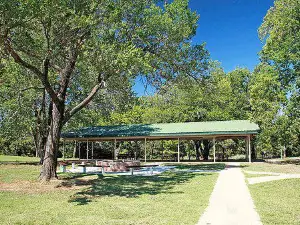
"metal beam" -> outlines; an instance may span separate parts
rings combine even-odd
[[[113,159],[117,160],[116,159],[117,157],[116,154],[116,150],[117,146],[116,139],[114,139],[114,146]]]
[[[94,142],[92,142],[92,160],[94,157]]]
[[[213,137],[213,157],[215,163],[216,161],[216,152],[215,141],[215,137]]]
[[[88,156],[89,146],[89,141],[87,139],[87,158],[88,160]]]
[[[79,161],[81,156],[80,155],[81,146],[81,142],[78,142],[79,150]]]
[[[182,140],[206,139],[210,139],[217,136],[219,140],[220,139],[240,138],[244,138],[244,137],[249,134],[254,135],[257,133],[248,133],[242,132],[238,133],[238,132],[234,134],[222,134],[222,133],[214,135],[207,135],[203,134],[195,135],[187,135],[167,136],[139,136],[119,137],[97,137],[85,138],[87,137],[79,138],[63,138],[67,141],[79,140],[77,141],[83,140],[98,141],[113,141],[114,139],[121,140],[143,140],[146,138],[149,140],[176,140],[179,138]]]
[[[76,156],[77,146],[77,142],[75,139],[75,143],[72,156],[74,159]]]
[[[176,161],[180,162],[180,139],[178,137],[178,160]]]
[[[245,146],[246,144],[245,148],[246,156],[246,160],[249,160],[249,154],[248,141],[248,136],[246,136],[245,141]]]
[[[252,160],[251,157],[251,140],[250,135],[247,136],[248,141],[247,145],[248,143],[248,148],[249,152],[248,155],[249,153],[248,159],[249,157],[249,162],[250,164]]]
[[[147,159],[146,156],[146,139],[145,137],[144,150],[144,159],[145,157],[144,161],[145,163]]]

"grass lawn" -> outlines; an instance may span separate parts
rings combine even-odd
[[[276,175],[259,174],[254,174],[244,173],[245,177],[248,178],[260,177],[269,176],[278,176]]]
[[[300,173],[300,167],[299,165],[291,164],[275,164],[259,162],[260,163],[242,164],[241,165],[244,170],[255,171],[264,172],[268,172],[285,173]]]
[[[259,214],[264,225],[278,224],[279,225],[288,224],[290,225],[295,224],[300,225],[300,193],[299,189],[300,185],[300,179],[288,179],[286,180],[281,180],[250,185],[248,185],[250,192],[255,204],[257,210]]]
[[[203,163],[196,163],[198,164],[193,163],[175,164],[169,163],[165,163],[165,165],[172,166],[176,166],[176,169],[184,170],[188,169],[193,170],[207,170],[212,171],[214,170],[219,171],[224,169],[225,168],[225,164],[223,163],[207,163],[209,164]]]
[[[299,189],[300,185],[300,179],[286,179],[284,180],[280,180],[274,181],[248,185],[250,192],[255,204],[257,210],[259,214],[264,225],[279,224],[277,225],[288,224],[300,224],[300,193]],[[266,172],[296,173],[300,173],[299,166],[289,164],[283,165],[263,163],[251,163],[253,164],[244,167],[243,170]],[[247,178],[253,177],[264,176],[269,176],[271,175],[250,174],[244,173]]]
[[[0,155],[0,162],[39,162],[39,158],[35,157],[19,156],[2,155]]]
[[[132,176],[72,175],[62,175],[60,180],[51,182],[50,184],[42,185],[34,180],[38,177],[39,166],[21,165],[0,165],[0,224],[194,224],[196,223],[208,204],[209,198],[212,191],[218,175],[217,173],[178,173],[168,172],[155,176]]]
[[[1,155],[0,156],[0,163],[3,162],[8,162],[25,163],[36,163],[40,161],[41,160],[37,157],[20,156]],[[65,158],[65,160],[78,160],[78,158]],[[64,159],[62,158],[58,158],[58,161],[62,161]]]

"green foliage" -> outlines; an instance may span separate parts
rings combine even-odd
[[[249,87],[249,91],[251,111],[251,119],[257,123],[258,123],[261,129],[261,132],[257,139],[257,148],[259,152],[264,151],[276,155],[276,146],[273,141],[273,137],[276,136],[275,131],[276,133],[275,125],[278,115],[280,114],[281,106],[285,99],[284,93],[280,87],[280,83],[278,74],[274,67],[264,64],[259,64],[255,69],[250,80]]]
[[[40,89],[37,85],[37,80],[25,70],[16,64],[3,59],[2,61],[3,68],[0,72],[0,80],[2,80],[2,85],[0,85],[0,102],[1,100],[0,109],[0,147],[2,152],[6,154],[29,155],[34,154],[34,145],[32,142],[33,127],[35,126],[35,110],[38,106],[39,99],[43,92],[43,88]],[[27,74],[27,76],[18,77],[20,74]]]
[[[259,32],[261,39],[265,40],[265,44],[261,53],[263,59],[272,61],[279,67],[281,71],[280,75],[280,79],[285,89],[287,84],[295,81],[295,78],[300,76],[300,24],[299,20],[300,10],[300,4],[299,0],[276,0],[273,7],[270,8],[264,19],[264,21],[259,29]]]
[[[174,74],[160,72],[169,69],[171,64],[179,64],[180,55],[190,49],[190,41],[196,30],[198,15],[189,9],[187,0],[176,0],[169,4],[162,4],[158,1],[141,0],[137,1],[118,1],[106,0],[102,1],[78,0],[65,2],[57,1],[14,0],[0,2],[0,57],[7,59],[7,64],[15,66],[14,73],[10,73],[9,67],[4,64],[4,71],[2,76],[3,64],[1,60],[1,83],[9,84],[10,92],[17,90],[19,84],[15,82],[19,80],[21,85],[28,85],[29,81],[34,82],[33,89],[38,89],[39,85],[47,91],[47,102],[59,111],[59,114],[51,113],[52,109],[49,107],[49,126],[57,122],[56,138],[47,139],[57,143],[60,130],[72,116],[86,106],[86,110],[65,127],[72,128],[85,125],[106,124],[111,113],[119,113],[128,109],[130,104],[134,99],[134,95],[131,90],[133,79],[137,76],[142,75],[152,82],[162,79],[166,80],[174,77]],[[1,128],[7,127],[3,136],[7,139],[6,133],[14,134],[18,127],[24,123],[22,134],[27,138],[32,131],[38,130],[32,115],[36,113],[32,106],[35,98],[32,92],[28,99],[22,100],[29,105],[20,107],[27,115],[16,112],[21,119],[19,124],[14,120],[11,124],[17,127],[10,129],[9,119],[18,106],[16,95],[7,95],[7,91],[3,85],[0,91],[4,93],[5,103],[0,110]],[[102,90],[96,101],[89,103],[99,88],[103,88],[103,79],[108,87],[106,91]],[[53,150],[55,155],[57,144],[47,143]],[[12,140],[19,139],[17,134]],[[197,51],[196,46],[193,51]],[[7,99],[6,95],[11,97]]]

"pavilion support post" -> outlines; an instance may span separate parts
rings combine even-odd
[[[146,153],[146,142],[147,144],[146,139],[145,137],[144,148],[144,162],[148,161],[147,160]]]
[[[138,141],[135,141],[135,149],[134,156],[134,160],[137,160],[137,153]]]
[[[248,136],[246,136],[245,141],[245,146],[246,144],[245,148],[246,156],[246,160],[249,160],[249,154],[248,141]]]
[[[215,163],[216,161],[216,151],[215,140],[216,140],[214,136],[213,138],[213,158]]]
[[[75,139],[75,143],[73,153],[72,158],[75,158],[77,149],[77,141]]]
[[[87,139],[87,158],[88,160],[89,147],[89,141]]]
[[[65,140],[63,140],[63,160],[65,160]]]
[[[180,139],[178,137],[178,156],[176,157],[178,157],[177,161],[180,162]]]
[[[79,150],[78,148],[79,154],[79,161],[81,157],[80,151],[81,149],[81,142],[78,142]]]
[[[252,160],[251,157],[251,139],[249,134],[247,137],[247,143],[246,141],[247,145],[248,153],[248,158],[250,164]]]
[[[114,141],[114,148],[113,159],[116,160],[117,158],[116,149],[117,151],[117,143],[115,138]]]
[[[92,142],[92,159],[94,159],[94,142]]]

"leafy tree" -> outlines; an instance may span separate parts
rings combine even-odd
[[[130,76],[141,74],[157,77],[161,76],[158,72],[165,67],[166,59],[172,59],[177,53],[181,46],[189,40],[196,30],[197,15],[188,9],[188,2],[184,0],[176,0],[162,8],[153,1],[148,0],[130,1],[108,1],[74,0],[65,2],[57,1],[13,0],[15,1],[1,1],[0,6],[0,51],[3,56],[13,60],[36,76],[47,92],[52,102],[51,119],[46,145],[45,155],[41,172],[40,179],[47,180],[57,177],[56,173],[57,155],[61,131],[65,123],[69,121],[74,115],[90,103],[99,90],[105,88],[105,81],[111,77]],[[91,89],[80,103],[74,101],[76,94],[84,85],[84,90]]]
[[[36,155],[42,157],[42,151],[44,147],[47,127],[47,112],[46,99],[47,97],[44,88],[38,86],[38,81],[24,69],[13,63],[3,60],[2,64],[3,67],[0,73],[0,78],[3,82],[0,88],[0,99],[2,103],[0,107],[1,119],[0,124],[1,128],[0,135],[9,142],[11,147],[7,146],[6,151],[8,153],[12,151],[26,154],[30,152],[35,148]],[[26,146],[19,144],[23,142],[26,145],[31,142],[30,139],[33,139],[34,147],[31,145]],[[19,78],[19,74],[25,74],[27,75]],[[30,151],[28,152],[21,150],[26,149]]]
[[[295,78],[300,76],[300,25],[299,21],[300,9],[300,4],[299,0],[276,0],[273,7],[270,8],[267,13],[262,24],[259,29],[259,34],[262,40],[265,40],[265,44],[261,53],[262,59],[267,60],[274,63],[280,70],[280,80],[282,83],[284,88],[288,88],[285,86],[295,81]]]
[[[230,83],[231,89],[231,94],[232,92],[230,99],[231,99],[230,103],[231,113],[234,119],[248,119],[248,114],[250,109],[249,98],[249,80],[251,76],[251,72],[248,69],[244,68],[237,68],[227,74]]]
[[[299,124],[299,107],[300,102],[299,96],[300,58],[300,25],[299,21],[300,9],[300,2],[297,0],[276,0],[273,7],[269,9],[259,30],[260,38],[266,42],[261,52],[261,56],[262,60],[274,65],[278,72],[281,85],[281,89],[285,91],[287,99],[282,106],[280,114],[277,117],[275,121],[276,127],[273,141],[277,143],[280,151],[285,150],[290,151],[291,154],[300,154],[295,151],[299,146],[299,130],[297,127]]]
[[[280,79],[277,72],[275,68],[269,65],[265,64],[259,64],[255,69],[251,77],[249,84],[249,89],[251,112],[250,118],[260,126],[261,132],[257,139],[257,147],[259,151],[267,151],[274,154],[273,150],[273,137],[276,136],[275,131],[276,133],[275,125],[276,119],[282,108],[281,107],[285,99],[284,93],[281,89]]]

